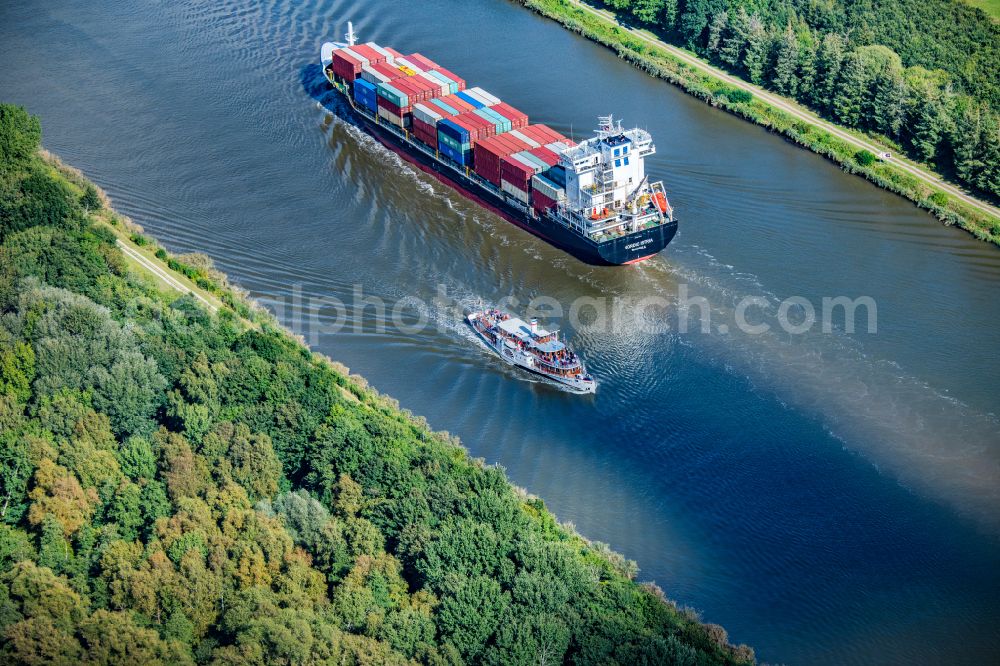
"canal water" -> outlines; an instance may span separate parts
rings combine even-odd
[[[504,466],[513,482],[543,497],[559,517],[639,562],[640,576],[756,648],[760,660],[790,663],[985,663],[1000,657],[1000,424],[994,407],[1000,388],[1000,253],[806,151],[649,78],[601,48],[505,0],[411,2],[328,0],[228,3],[13,2],[0,5],[0,96],[42,116],[45,145],[105,187],[117,206],[176,252],[202,251],[310,342],[440,429],[460,436],[471,454]],[[567,135],[588,137],[600,114],[612,113],[653,133],[658,151],[646,169],[665,183],[682,230],[664,254],[634,268],[589,268],[476,206],[368,139],[316,77],[319,44],[342,35],[349,17],[362,39],[423,53]],[[457,319],[462,308],[509,298],[522,305],[541,297],[564,312],[543,322],[563,329],[600,381],[596,397],[575,396],[527,379],[492,359]],[[870,298],[877,310],[872,333],[863,307],[852,335],[841,317],[797,335],[782,330],[773,315],[792,296],[791,323],[800,323],[811,305],[821,319],[823,298]],[[709,333],[679,330],[681,301],[710,316]],[[752,334],[737,326],[736,312],[749,297],[751,323],[771,322],[768,333]]]

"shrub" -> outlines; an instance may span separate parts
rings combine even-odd
[[[158,248],[155,253],[155,255],[158,259],[166,261],[168,256],[166,252],[163,248]]]
[[[741,89],[730,89],[725,92],[726,97],[732,102],[739,104],[750,104],[753,100],[753,96],[751,92]]]
[[[87,184],[84,192],[81,197],[80,202],[83,208],[88,211],[93,211],[100,210],[102,206],[99,194],[98,193],[96,187],[91,184]]]
[[[873,165],[876,160],[876,156],[871,152],[867,150],[860,150],[854,154],[855,161],[861,166],[866,167]]]
[[[9,104],[0,104],[0,161],[6,162],[27,160],[33,155],[40,145],[41,129],[39,120],[36,116],[32,116],[22,107]]]
[[[130,237],[131,241],[140,247],[148,245],[149,241],[146,237],[141,234],[133,233]]]

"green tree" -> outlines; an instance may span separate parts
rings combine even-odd
[[[38,118],[29,114],[23,107],[5,103],[0,103],[0,163],[6,164],[19,161],[26,161],[34,155],[40,145],[41,137],[41,126]]]
[[[35,356],[34,351],[30,345],[22,341],[17,341],[11,347],[0,350],[0,394],[11,395],[20,402],[26,402],[31,395],[31,383],[35,376]]]
[[[813,89],[813,105],[823,110],[828,111],[832,109],[845,57],[846,47],[844,38],[835,32],[825,35],[818,50],[816,63],[817,83]]]
[[[731,67],[737,68],[742,65],[745,49],[748,41],[750,28],[750,17],[741,5],[729,21],[729,28],[722,38],[719,50],[719,58]]]
[[[715,0],[684,0],[684,10],[679,17],[679,30],[690,46],[700,46],[704,44],[703,36],[709,23],[710,17],[716,8],[722,9],[722,3]]]
[[[770,41],[763,25],[758,17],[754,15],[749,19],[748,28],[747,44],[743,58],[743,65],[751,82],[758,85],[763,83],[765,69],[767,65]]]
[[[14,565],[23,560],[34,560],[36,556],[35,550],[27,533],[17,528],[0,523],[0,571],[7,571]]]
[[[438,626],[443,635],[456,646],[467,661],[475,661],[483,651],[487,642],[499,626],[506,621],[509,604],[509,595],[503,591],[495,580],[482,576],[476,576],[464,579],[458,579],[448,585],[447,591],[443,594],[438,612]]]
[[[855,127],[859,124],[869,86],[871,82],[863,55],[855,50],[846,57],[842,73],[839,79],[838,89],[832,100],[832,109],[835,116],[839,121],[851,127]]]
[[[633,0],[632,5],[632,13],[639,21],[649,24],[655,24],[662,20],[667,27],[672,27],[673,21],[676,14],[676,0]],[[667,12],[668,6],[670,10],[669,15]]]
[[[722,11],[713,15],[710,23],[706,46],[707,50],[710,54],[716,54],[719,50],[722,38],[728,28],[728,12]]]
[[[876,129],[892,138],[899,138],[906,117],[909,92],[901,71],[894,70],[878,75],[875,84],[875,98],[873,102],[873,107]]]
[[[795,96],[798,90],[799,45],[798,39],[789,24],[777,44],[776,59],[772,75],[772,85],[780,93],[791,96]]]
[[[798,98],[808,103],[815,103],[814,91],[817,81],[817,46],[814,35],[807,29],[799,33],[798,50]]]
[[[92,184],[88,183],[85,187],[80,200],[81,205],[87,212],[100,210],[102,206],[102,203],[96,187]]]

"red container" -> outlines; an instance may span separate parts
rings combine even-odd
[[[521,129],[522,132],[530,136],[543,145],[559,141],[571,146],[576,144],[544,124],[534,124]]]
[[[466,81],[452,72],[442,67],[437,67],[436,70],[458,84],[458,90],[462,91],[466,89]]]
[[[363,66],[363,62],[339,49],[333,52],[332,57],[332,62],[334,74],[347,81],[352,82],[359,77]]]
[[[424,71],[436,69],[438,68],[438,64],[418,53],[414,53],[404,57],[422,68]]]
[[[385,62],[386,59],[384,55],[371,47],[364,44],[356,44],[350,47],[352,51],[365,58],[368,59],[370,64]]]
[[[519,131],[533,140],[540,145],[543,145],[550,142],[546,133],[542,130],[540,130],[538,125],[529,125],[519,130]]]
[[[382,48],[389,53],[395,58],[400,57],[404,57],[401,53],[392,48],[387,46],[383,46]]]
[[[528,115],[503,102],[500,103],[492,106],[490,109],[511,121],[512,129],[520,129],[526,127],[528,123]]]
[[[404,92],[409,96],[409,100],[411,104],[422,101],[422,90],[414,84],[412,77],[405,76],[393,81],[390,85],[397,87],[400,91]]]
[[[412,77],[408,77],[404,76],[391,82],[390,85],[396,88],[408,96],[410,105],[417,102],[422,101],[421,90],[416,86],[414,86],[411,80]]]
[[[462,113],[475,110],[475,107],[470,104],[456,95],[449,95],[440,99],[446,104]]]
[[[483,140],[495,134],[495,125],[484,119],[480,116],[471,112],[467,112],[448,119],[469,130],[470,134],[470,144],[474,147],[478,141]]]
[[[500,187],[501,178],[500,165],[502,158],[528,148],[527,144],[519,139],[508,135],[497,135],[476,144],[474,148],[474,163],[476,173],[497,187]]]
[[[544,146],[531,149],[529,153],[545,162],[550,167],[558,163],[559,159],[557,154]]]
[[[407,77],[413,84],[421,90],[422,98],[418,101],[423,101],[425,102],[433,98],[441,96],[441,84],[436,84],[420,76]]]
[[[524,192],[529,192],[531,179],[536,170],[509,155],[502,158],[500,166],[501,176],[501,180],[509,183],[518,189]]]
[[[531,192],[531,198],[532,208],[540,215],[545,211],[555,207],[557,203],[552,199],[536,189]]]
[[[399,106],[381,96],[377,96],[377,104],[379,108],[383,108],[400,117],[404,117],[412,112],[412,106],[408,105],[404,107]]]
[[[377,63],[371,66],[373,70],[393,80],[401,78],[405,76],[402,71],[395,67],[382,62],[383,63]]]
[[[437,149],[437,130],[436,126],[425,122],[414,116],[412,119],[412,129],[413,133],[416,138],[432,148]]]

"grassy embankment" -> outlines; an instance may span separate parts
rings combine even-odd
[[[822,128],[798,118],[760,99],[748,91],[735,88],[721,79],[694,68],[660,47],[645,41],[565,0],[516,0],[521,4],[542,15],[557,21],[570,30],[610,48],[622,58],[650,74],[666,80],[708,103],[742,117],[777,133],[837,163],[847,172],[860,175],[879,186],[907,198],[920,207],[929,211],[945,224],[959,226],[979,239],[1000,245],[1000,219],[970,206],[953,196],[918,179],[889,162],[878,161],[870,151],[860,150]],[[872,138],[847,128],[841,128],[845,132],[868,140]],[[798,105],[790,99],[789,104]]]
[[[968,4],[982,10],[991,16],[995,20],[1000,20],[1000,0],[963,0]]]

